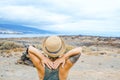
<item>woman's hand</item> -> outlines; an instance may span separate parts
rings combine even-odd
[[[44,56],[41,60],[41,62],[44,68],[46,64],[49,69],[53,69],[54,68],[53,63],[50,59]]]
[[[66,61],[64,57],[61,57],[57,59],[53,62],[54,66],[53,69],[57,69],[61,63],[63,68],[64,66]]]

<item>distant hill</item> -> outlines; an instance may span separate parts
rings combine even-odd
[[[55,34],[55,32],[53,32],[45,30],[34,28],[26,26],[21,25],[7,24],[0,24],[0,31],[4,31],[4,32],[7,31],[11,31],[16,33],[29,34]],[[0,33],[1,33],[2,32],[0,32]]]

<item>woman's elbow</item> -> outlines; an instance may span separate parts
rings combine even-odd
[[[77,54],[81,54],[82,52],[82,47],[78,47],[77,49],[76,47],[76,52]]]
[[[31,53],[33,50],[33,46],[30,45],[28,48],[28,53]]]

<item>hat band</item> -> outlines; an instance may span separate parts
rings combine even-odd
[[[44,48],[48,51],[47,52],[55,54],[59,52],[61,50],[62,46],[61,45],[60,49],[54,52],[49,51],[46,47]]]

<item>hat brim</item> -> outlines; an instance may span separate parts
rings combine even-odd
[[[43,42],[42,47],[42,49],[44,52],[45,53],[49,56],[52,57],[57,57],[61,55],[65,52],[66,48],[64,41],[61,39],[62,43],[61,49],[56,53],[54,54],[47,51],[49,50],[46,50],[46,45],[45,47],[46,38]]]

